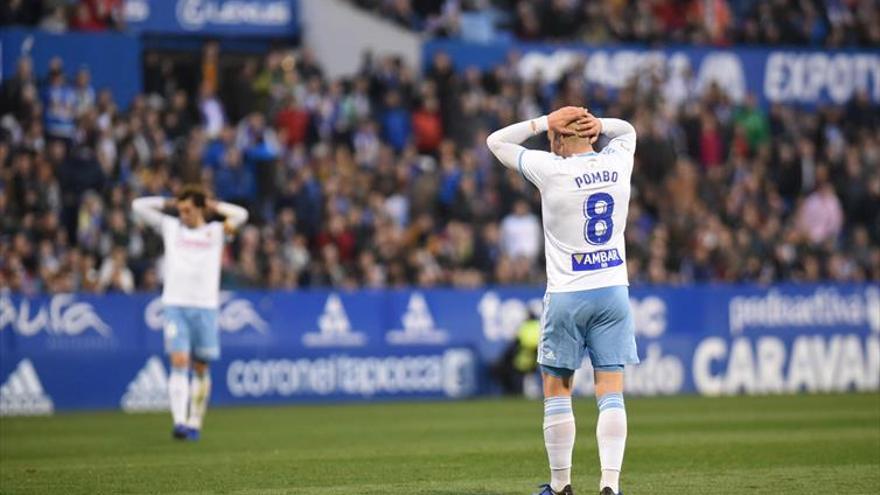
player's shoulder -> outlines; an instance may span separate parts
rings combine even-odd
[[[181,224],[180,219],[175,216],[162,213],[161,221],[161,225],[163,229],[178,228]]]
[[[599,156],[606,160],[621,161],[631,163],[634,158],[634,148],[627,143],[614,143],[606,146],[599,152]]]
[[[519,158],[520,162],[537,162],[561,160],[563,158],[546,151],[530,149],[523,149],[520,153]]]
[[[226,222],[221,220],[214,220],[209,223],[209,228],[213,231],[218,233],[220,239],[225,239],[227,235],[231,235],[235,232],[229,229]]]

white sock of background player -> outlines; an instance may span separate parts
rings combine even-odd
[[[204,416],[206,411],[211,389],[211,378],[208,370],[201,374],[194,371],[190,383],[190,392],[189,415],[187,422],[187,426],[196,429],[201,429]]]
[[[170,407],[175,426],[186,424],[187,409],[189,396],[188,369],[184,368],[178,368],[172,367],[168,384]]]

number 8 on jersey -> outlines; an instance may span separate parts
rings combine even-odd
[[[591,195],[586,198],[584,204],[584,215],[587,219],[584,230],[584,237],[589,244],[596,245],[606,244],[611,239],[613,231],[613,222],[612,217],[614,210],[614,202],[613,198],[610,194],[603,192],[599,192]]]

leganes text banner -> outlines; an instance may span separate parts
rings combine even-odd
[[[133,31],[160,34],[224,36],[281,37],[296,35],[298,30],[297,11],[298,4],[297,0],[125,0],[124,12],[127,28]]]
[[[693,90],[701,91],[715,81],[737,101],[750,93],[755,95],[762,104],[782,103],[812,105],[827,103],[844,104],[852,100],[859,91],[864,91],[873,102],[880,103],[880,50],[840,50],[741,48],[728,49],[684,46],[656,49],[624,45],[553,44],[502,42],[485,44],[443,40],[425,43],[423,59],[427,65],[438,52],[448,53],[458,70],[476,67],[487,69],[501,65],[510,67],[523,77],[552,83],[571,70],[581,71],[588,82],[613,90],[619,89],[636,75],[647,84],[655,73],[663,79],[672,74],[675,83],[684,81],[680,76],[690,71],[695,78],[678,88],[660,87],[661,91],[668,89],[690,96]]]
[[[212,368],[215,404],[247,404],[380,399],[461,398],[494,391],[486,370],[509,344],[521,323],[532,313],[541,311],[542,290],[522,287],[477,290],[245,292],[223,293],[219,317],[223,357]],[[686,393],[717,395],[880,390],[880,285],[857,285],[703,286],[678,288],[656,287],[630,289],[642,364],[627,368],[626,388],[630,395],[668,395]],[[131,411],[164,409],[167,405],[167,362],[163,355],[163,309],[157,294],[91,296],[67,294],[31,298],[0,294],[0,414],[45,414],[57,410],[122,408]],[[592,392],[588,362],[575,379],[579,394]]]

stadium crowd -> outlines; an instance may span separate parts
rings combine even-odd
[[[484,143],[489,131],[565,104],[586,105],[597,115],[629,118],[639,133],[627,236],[629,268],[632,283],[686,283],[694,281],[856,281],[880,278],[880,111],[863,92],[848,105],[806,109],[777,105],[765,111],[751,98],[736,104],[716,85],[700,91],[688,74],[647,71],[616,92],[586,83],[578,67],[552,85],[521,79],[507,67],[457,74],[449,58],[439,53],[422,76],[396,58],[365,58],[358,76],[342,80],[328,79],[308,50],[274,49],[261,60],[249,60],[232,76],[220,70],[220,46],[208,42],[197,70],[197,90],[188,91],[177,67],[153,52],[145,56],[145,92],[122,109],[109,91],[93,88],[87,68],[79,68],[69,83],[63,60],[54,60],[46,78],[38,79],[28,58],[22,58],[0,90],[0,286],[27,293],[156,290],[162,281],[161,239],[133,221],[129,204],[138,195],[173,195],[184,183],[201,182],[220,198],[247,206],[253,220],[230,244],[223,259],[225,288],[370,287],[541,283],[544,277],[539,195],[519,174],[497,165]],[[547,146],[542,136],[529,145]]]
[[[125,28],[124,13],[124,0],[4,0],[0,5],[0,26],[23,26],[38,27],[46,32],[61,33],[69,31],[85,31],[90,32],[110,30],[121,30]]]
[[[835,47],[860,45],[873,46],[880,44],[880,8],[875,0],[429,0],[352,0],[355,4],[380,14],[404,27],[434,36],[467,37],[469,28],[483,34],[488,24],[496,36],[511,33],[520,40],[554,40],[563,41],[665,43],[674,42],[725,45],[732,43],[806,45]]]
[[[472,30],[479,36],[503,37],[508,34],[522,40],[544,40],[602,42],[730,44],[777,44],[837,47],[846,46],[877,46],[880,42],[880,7],[875,0],[479,0],[349,0],[355,4],[383,16],[401,26],[432,36],[467,37]],[[124,0],[6,0],[0,4],[0,25],[37,26],[49,32],[119,30],[125,29]]]

